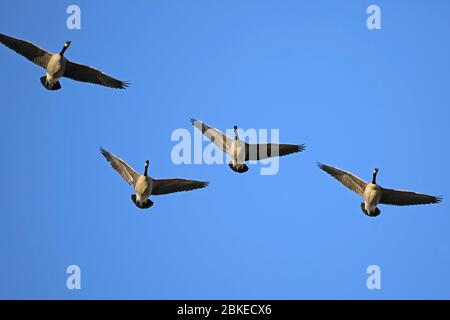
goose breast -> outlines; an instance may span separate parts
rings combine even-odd
[[[136,195],[140,196],[141,198],[146,199],[151,195],[152,189],[152,185],[153,185],[152,181],[150,177],[141,175],[138,179],[136,183],[135,188]]]
[[[364,193],[364,198],[366,206],[366,210],[367,209],[375,208],[378,204],[380,200],[381,196],[381,189],[378,185],[370,183],[366,187]]]
[[[58,79],[62,77],[64,73],[65,67],[67,62],[65,58],[59,54],[56,54],[51,57],[46,69],[48,77],[52,79]]]

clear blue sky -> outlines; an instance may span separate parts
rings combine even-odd
[[[449,196],[448,173],[444,168],[450,161],[448,145],[450,108],[449,1],[205,1],[133,1],[133,5],[116,1],[16,1],[0,1],[0,32],[31,41],[51,51],[59,51],[65,40],[73,40],[67,58],[94,66],[133,84],[127,91],[118,91],[62,79],[63,89],[55,93],[44,90],[39,81],[43,71],[5,47],[0,46],[0,85],[2,92],[0,127],[1,155],[0,298],[159,298],[201,299],[410,298],[450,298],[450,218],[447,200],[437,206],[397,207],[381,206],[382,215],[372,220],[359,209],[360,199],[316,167],[316,160],[347,169],[368,180],[374,167],[380,167],[379,183],[384,186]],[[277,176],[259,176],[259,165],[253,165],[247,174],[237,175],[226,166],[173,165],[170,158],[172,130],[179,128],[194,130],[188,120],[192,116],[225,130],[236,124],[243,128],[280,128],[281,141],[308,144],[304,153],[282,158]],[[208,189],[153,198],[155,206],[145,212],[136,208],[130,200],[131,188],[111,169],[97,149],[100,145],[120,156],[141,172],[144,160],[151,160],[150,175],[157,177],[182,177],[212,181]],[[382,8],[382,31],[369,31],[366,27],[366,7],[374,2]],[[82,291],[70,291],[65,288],[67,265],[78,264],[82,271]],[[366,266],[378,264],[382,271],[382,289],[374,292],[366,289]],[[66,7],[77,3],[82,9],[82,29],[73,31],[66,29]]]

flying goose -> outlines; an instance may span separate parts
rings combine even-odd
[[[435,204],[442,201],[442,197],[437,197],[408,191],[389,189],[384,189],[376,183],[376,180],[379,169],[375,168],[373,171],[372,183],[368,183],[349,172],[320,163],[318,163],[319,168],[331,175],[349,189],[357,193],[364,198],[364,202],[361,205],[361,209],[367,216],[374,217],[378,216],[381,212],[377,207],[378,204],[384,204],[400,206],[413,205]]]
[[[134,186],[135,194],[130,195],[134,204],[139,208],[143,209],[150,208],[154,203],[148,198],[152,195],[162,195],[176,192],[193,190],[206,187],[210,183],[200,181],[180,179],[154,179],[148,176],[149,161],[145,160],[144,170],[144,174],[140,175],[124,161],[102,148],[99,148],[102,154],[111,165],[123,178],[127,183]]]
[[[64,57],[65,51],[69,48],[71,41],[66,41],[60,53],[53,54],[46,51],[29,42],[0,34],[0,42],[4,45],[46,70],[46,75],[40,78],[42,85],[49,90],[57,90],[62,89],[58,79],[64,77],[79,81],[102,85],[107,87],[119,89],[124,89],[130,85],[126,82],[117,80],[91,67],[75,63],[70,61]]]
[[[273,157],[282,156],[294,153],[301,152],[305,149],[305,145],[277,144],[270,143],[268,144],[249,144],[239,139],[238,132],[238,127],[234,125],[234,139],[231,139],[219,130],[215,128],[211,127],[204,123],[195,119],[190,119],[191,123],[197,128],[219,148],[224,152],[231,156],[231,161],[228,166],[234,171],[240,173],[244,173],[249,169],[245,162],[251,160],[260,160]]]

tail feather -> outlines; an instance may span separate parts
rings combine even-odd
[[[49,83],[46,76],[44,76],[40,78],[41,83],[47,90],[51,90],[53,91],[58,90],[62,88],[59,82],[59,81],[53,83]]]
[[[147,199],[145,203],[142,205],[139,204],[136,200],[136,195],[134,194],[132,194],[131,197],[132,202],[139,208],[142,209],[147,209],[153,206],[154,203],[149,199]]]
[[[248,171],[249,169],[247,165],[243,164],[237,164],[235,167],[230,161],[229,166],[233,171],[240,173],[244,173]]]
[[[366,215],[370,217],[378,217],[376,216],[380,215],[381,211],[380,212],[379,208],[376,208],[374,213],[370,213],[366,210],[364,201],[362,204],[361,202],[361,209],[364,213]]]

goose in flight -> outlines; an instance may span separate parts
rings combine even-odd
[[[130,85],[128,83],[113,78],[94,68],[69,61],[64,55],[65,51],[69,48],[71,41],[65,42],[62,50],[58,53],[50,53],[29,42],[0,34],[0,42],[7,47],[26,58],[32,62],[46,70],[46,75],[40,78],[42,85],[49,90],[57,90],[62,89],[59,80],[62,76],[73,80],[101,85],[112,88],[120,89],[124,89]]]
[[[231,139],[219,130],[195,119],[190,119],[191,123],[197,128],[220,149],[225,153],[231,155],[231,161],[228,166],[234,171],[240,173],[244,173],[249,169],[245,162],[251,160],[260,160],[279,156],[283,156],[294,153],[305,151],[305,145],[277,144],[272,143],[264,144],[249,144],[239,139],[238,132],[238,127],[234,125],[234,139]]]
[[[320,163],[318,163],[319,168],[329,174],[349,189],[357,193],[364,198],[364,202],[361,205],[361,209],[367,216],[374,217],[378,216],[382,212],[377,208],[378,204],[383,204],[401,206],[414,205],[435,204],[442,201],[442,197],[438,197],[407,191],[381,188],[376,182],[376,180],[379,169],[375,168],[373,171],[372,183],[369,183],[361,179],[349,172]]]
[[[180,179],[155,179],[148,176],[149,161],[145,160],[144,171],[142,175],[138,173],[124,161],[102,148],[99,148],[102,154],[111,165],[123,178],[126,182],[134,187],[136,193],[131,195],[131,198],[134,204],[139,208],[143,209],[150,208],[154,203],[148,198],[152,195],[162,195],[176,192],[193,190],[206,187],[210,183],[200,181]]]

